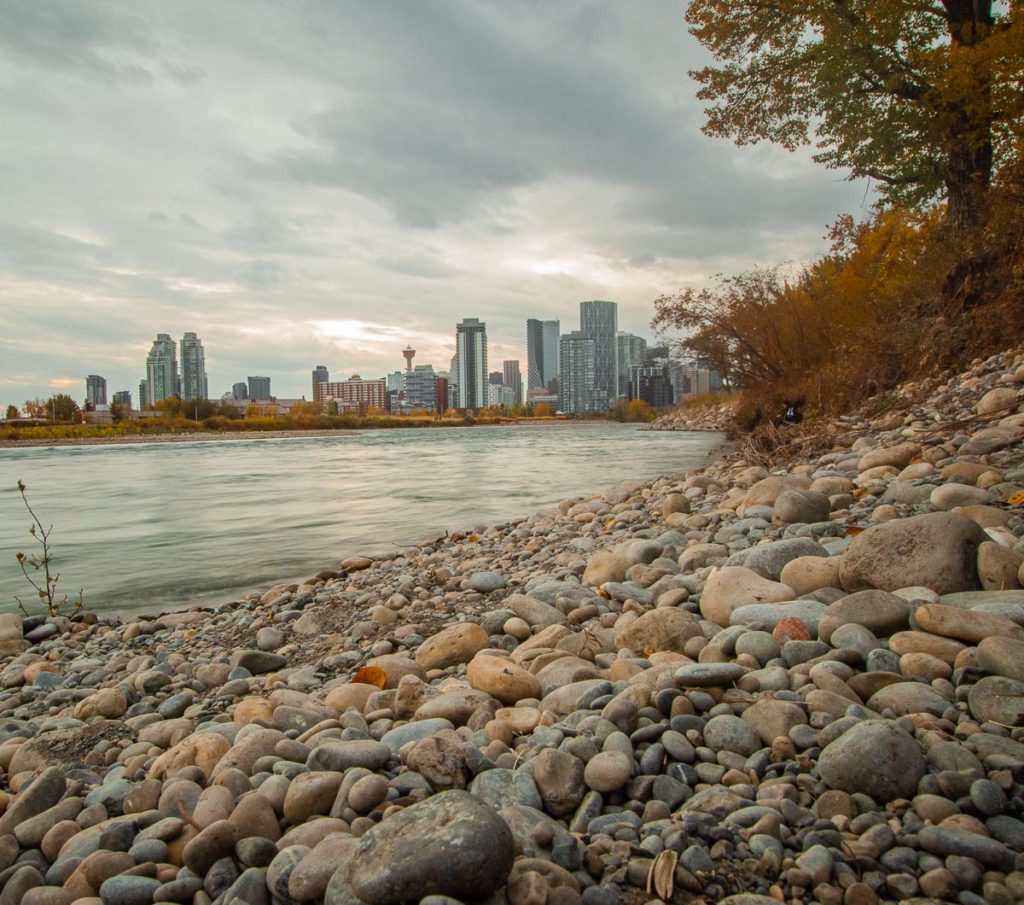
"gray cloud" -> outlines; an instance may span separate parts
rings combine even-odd
[[[321,362],[337,373],[381,374],[402,366],[400,350],[409,340],[421,351],[418,359],[447,367],[456,320],[469,315],[487,320],[496,356],[523,355],[526,316],[558,317],[571,330],[582,298],[617,298],[623,328],[645,332],[653,297],[706,275],[778,260],[805,259],[823,248],[823,229],[839,212],[860,209],[863,190],[797,156],[706,139],[686,71],[705,59],[686,31],[675,0],[451,1],[444,4],[376,4],[316,0],[284,5],[265,0],[96,2],[0,0],[0,77],[6,89],[0,99],[0,192],[6,201],[0,216],[0,401],[45,394],[55,379],[106,373],[112,388],[135,388],[154,333],[195,330],[206,342],[212,393],[251,373],[270,373],[281,395],[308,394],[308,370]]]

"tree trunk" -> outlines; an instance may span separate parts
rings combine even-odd
[[[968,112],[961,103],[954,109],[946,111],[950,122],[950,148],[946,162],[947,220],[956,234],[962,233],[978,222],[985,196],[990,184],[993,164],[992,129],[993,118],[989,104],[990,88],[988,72],[976,67],[971,74],[977,81],[978,107]],[[994,24],[991,10],[992,0],[942,0],[947,14],[949,36],[953,47],[974,47],[990,34]]]

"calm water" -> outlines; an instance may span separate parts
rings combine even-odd
[[[29,500],[46,525],[55,524],[52,541],[61,578],[59,588],[71,595],[84,586],[87,609],[122,613],[226,602],[261,586],[305,577],[353,553],[377,553],[439,535],[446,529],[465,529],[522,516],[566,497],[598,491],[629,477],[639,479],[700,466],[720,443],[719,435],[641,431],[627,424],[373,431],[334,437],[0,450],[0,612],[15,609],[14,594],[30,603],[14,554],[32,550],[28,516],[15,489],[18,478],[27,484]]]

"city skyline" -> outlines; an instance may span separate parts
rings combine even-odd
[[[387,373],[398,349],[412,341],[422,360],[442,365],[452,323],[474,310],[487,324],[492,359],[525,359],[520,324],[528,317],[565,320],[580,299],[616,298],[621,329],[646,334],[656,296],[759,264],[805,260],[826,249],[825,230],[840,212],[863,213],[866,187],[809,163],[809,155],[766,146],[741,148],[700,135],[702,115],[688,71],[706,61],[673,0],[539,4],[516,2],[414,7],[346,3],[299,6],[262,2],[121,4],[99,0],[47,14],[44,7],[22,3],[4,20],[0,75],[11,88],[0,100],[6,131],[0,219],[0,399],[14,401],[79,390],[83,373],[103,372],[112,388],[136,390],[154,326],[177,337],[193,329],[204,339],[212,396],[250,373],[270,373],[280,394],[302,393],[311,361],[357,373]]]

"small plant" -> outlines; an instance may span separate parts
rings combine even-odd
[[[28,531],[42,547],[41,556],[17,552],[16,558],[23,574],[42,602],[50,616],[71,615],[78,613],[83,608],[83,592],[80,588],[77,599],[73,601],[65,594],[58,599],[56,587],[59,579],[59,573],[52,572],[53,560],[49,540],[53,527],[45,528],[27,500],[25,484],[19,480],[17,486],[23,502],[33,521]],[[20,598],[15,596],[19,608],[25,616],[30,615]],[[43,574],[41,582],[36,574],[41,570]]]

